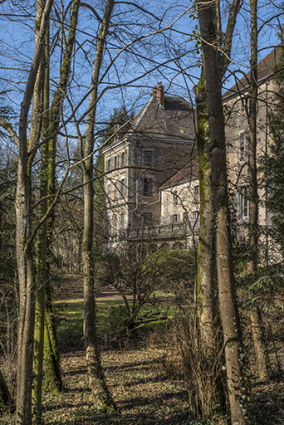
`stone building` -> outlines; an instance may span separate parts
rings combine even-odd
[[[161,185],[189,162],[194,150],[195,126],[194,108],[185,99],[175,96],[165,95],[163,85],[159,83],[154,88],[147,103],[131,122],[131,127],[123,134],[118,136],[114,142],[103,151],[104,156],[105,176],[104,184],[105,194],[105,214],[107,245],[113,249],[120,245],[122,240],[129,240],[131,234],[137,234],[139,239],[140,232],[160,225],[161,207]]]
[[[161,82],[153,90],[149,101],[133,120],[131,129],[104,150],[106,176],[105,180],[106,202],[107,244],[110,249],[122,247],[124,243],[145,241],[155,250],[161,246],[190,246],[194,237],[198,235],[199,215],[199,190],[197,154],[194,146],[195,130],[194,107],[181,98],[165,95]],[[228,175],[230,184],[229,188],[238,237],[241,242],[246,238],[247,228],[246,224],[249,216],[249,190],[247,156],[248,121],[247,116],[249,101],[247,74],[223,95],[226,132]],[[258,79],[257,160],[259,165],[269,152],[270,139],[268,117],[275,89],[273,78],[276,64],[279,60],[280,48],[276,48],[258,63]],[[266,207],[265,200],[268,191],[258,169],[259,193],[259,225],[267,228],[272,225],[271,216]],[[267,236],[264,245],[268,256],[269,242]]]
[[[228,175],[230,183],[230,190],[232,197],[232,204],[234,208],[234,215],[237,236],[240,242],[246,241],[250,205],[249,196],[248,159],[248,108],[250,100],[248,89],[248,75],[246,75],[225,93],[223,97],[226,122],[225,130],[226,134],[228,169]],[[261,236],[262,258],[272,257],[277,249],[269,238],[266,230],[272,225],[272,215],[268,210],[266,206],[266,200],[268,189],[262,175],[261,166],[270,152],[271,138],[269,130],[269,115],[273,108],[273,100],[276,87],[274,80],[275,69],[279,59],[282,47],[280,46],[274,49],[262,60],[258,63],[258,89],[257,112],[257,152],[256,150],[258,169],[257,168],[259,202],[258,211],[260,228],[262,229]]]

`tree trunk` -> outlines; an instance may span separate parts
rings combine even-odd
[[[257,64],[257,40],[258,36],[257,27],[257,0],[250,0],[251,30],[251,63],[249,99],[250,99],[248,110],[249,136],[248,137],[248,169],[249,191],[249,253],[249,259],[247,265],[247,273],[251,280],[257,279],[258,255],[258,201],[257,160],[257,101],[258,87]],[[250,312],[250,317],[254,349],[259,379],[264,380],[268,378],[268,362],[269,364],[268,354],[262,336],[259,309],[254,305]]]
[[[208,118],[208,111],[206,99],[206,84],[204,70],[203,66],[200,80],[198,84],[195,88],[195,93],[197,108],[197,138],[199,173],[200,207],[200,218],[198,247],[197,268],[197,307],[200,335],[202,341],[210,358],[215,359],[222,356],[222,348],[220,344],[221,339],[217,336],[221,333],[218,306],[217,279],[215,252],[215,229],[213,225],[213,204],[211,182],[211,156],[209,146],[207,142],[209,137]],[[226,397],[221,370],[216,370],[216,394],[211,396],[216,399],[218,410],[225,411],[226,407]]]
[[[84,155],[86,159],[83,166],[84,198],[84,224],[82,248],[83,271],[84,287],[84,334],[86,358],[88,374],[89,384],[95,399],[97,407],[103,408],[107,410],[116,408],[107,386],[101,363],[100,352],[98,344],[95,313],[94,282],[93,243],[93,215],[94,203],[93,199],[94,195],[93,184],[93,157],[92,153],[94,148],[94,126],[96,114],[96,107],[99,77],[103,56],[103,50],[108,32],[112,12],[114,5],[114,0],[108,0],[105,9],[103,21],[102,21],[96,46],[96,51],[92,75],[92,80],[90,89],[89,112],[87,117],[86,136]]]
[[[34,351],[33,372],[32,406],[34,419],[37,423],[41,423],[42,405],[43,362],[44,354],[44,333],[45,311],[45,288],[48,276],[47,269],[47,227],[46,220],[38,231],[37,244],[37,252],[36,265],[37,287],[35,313]],[[49,29],[47,24],[45,39],[45,57],[42,62],[44,83],[43,85],[43,94],[41,112],[42,110],[42,139],[47,133],[49,125],[48,113],[49,109]],[[40,197],[43,198],[47,196],[47,165],[48,161],[47,150],[47,140],[42,145],[41,154],[40,189]],[[39,212],[39,220],[47,213],[47,199],[44,199],[40,205]]]
[[[16,200],[16,245],[19,286],[19,303],[18,326],[18,350],[17,373],[17,397],[16,401],[17,409],[17,423],[25,425],[31,423],[31,400],[32,378],[33,354],[34,317],[35,303],[35,287],[33,269],[33,255],[30,247],[26,247],[26,238],[31,234],[31,188],[30,171],[27,173],[27,152],[23,157],[19,159],[18,170]]]
[[[47,136],[48,138],[48,188],[47,193],[50,197],[48,203],[49,207],[56,192],[55,175],[56,142],[60,120],[61,108],[66,92],[68,82],[70,77],[71,61],[73,52],[80,5],[79,0],[73,0],[67,44],[65,49],[63,61],[60,72],[60,78],[59,85],[54,95],[49,112],[49,123]],[[57,340],[55,318],[52,304],[50,283],[48,282],[46,286],[45,343],[44,351],[45,365],[45,383],[48,388],[54,395],[63,389],[60,365],[60,358]],[[55,216],[52,210],[47,222],[48,251],[50,255]]]
[[[206,41],[202,45],[206,84],[206,92],[209,120],[209,136],[211,152],[211,160],[212,174],[211,181],[214,217],[213,225],[216,229],[216,257],[219,303],[225,351],[226,371],[231,420],[232,425],[242,425],[246,423],[242,398],[242,372],[239,357],[241,350],[240,328],[234,283],[231,255],[230,221],[228,205],[226,155],[224,121],[222,104],[221,83],[222,76],[220,69],[219,54],[216,48],[218,43],[218,35],[215,27],[214,12],[215,5],[208,0],[199,4],[198,9],[199,22],[202,39]]]
[[[25,425],[31,424],[31,397],[32,383],[33,351],[34,324],[35,306],[35,288],[33,264],[34,259],[32,245],[29,241],[32,231],[32,198],[31,175],[32,162],[39,135],[36,129],[37,117],[32,117],[32,124],[29,141],[27,141],[27,126],[28,114],[33,96],[40,63],[42,57],[44,40],[46,26],[53,0],[47,0],[45,4],[40,21],[34,56],[25,90],[24,97],[21,107],[18,144],[19,152],[16,199],[16,250],[19,285],[18,342],[17,377],[16,418],[17,423]],[[38,112],[34,108],[33,112]]]
[[[197,139],[199,172],[200,208],[200,220],[198,250],[197,273],[197,296],[199,317],[202,340],[212,349],[215,345],[215,339],[217,322],[218,306],[216,274],[216,266],[214,254],[215,250],[214,241],[213,214],[212,201],[211,178],[210,152],[208,149],[207,141],[209,136],[208,119],[208,113],[206,101],[206,87],[204,69],[199,82],[195,89],[197,109]]]
[[[63,389],[63,385],[61,373],[60,360],[60,356],[57,339],[56,330],[56,322],[51,299],[51,288],[49,284],[46,287],[45,309],[46,307],[45,322],[45,329],[44,350],[45,372],[45,386],[52,394],[56,394]]]
[[[214,225],[213,194],[211,182],[212,174],[212,151],[210,143],[209,126],[209,120],[206,93],[206,83],[204,62],[199,82],[195,87],[195,91],[197,118],[197,139],[199,170],[200,202],[200,222],[197,267],[197,308],[201,334],[202,339],[209,352],[212,352],[214,357],[221,356],[221,347],[218,346],[218,332],[220,332],[220,322],[218,302],[217,287],[216,254],[215,256],[216,244],[216,228]],[[224,75],[228,67],[234,29],[239,8],[240,0],[233,0],[230,6],[225,34],[224,38],[217,34],[215,42],[219,50],[218,54],[220,78]],[[225,391],[223,386],[222,371],[217,372],[216,393],[219,404],[222,410],[225,406]],[[221,31],[221,17],[217,2],[212,7],[214,10],[216,26]]]

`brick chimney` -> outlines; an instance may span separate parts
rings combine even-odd
[[[160,81],[159,83],[158,81],[157,86],[156,96],[160,107],[163,108],[165,107],[164,92],[164,87]]]
[[[157,85],[152,88],[151,96],[155,94],[158,101],[159,106],[162,108],[166,107],[165,106],[164,95],[164,87],[161,82],[158,82]]]

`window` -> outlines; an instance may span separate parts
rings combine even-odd
[[[239,135],[239,157],[240,161],[242,161],[246,160],[247,156],[247,135],[245,131],[241,131]]]
[[[241,107],[242,111],[247,111],[249,109],[250,105],[250,97],[248,96],[242,95],[241,98],[242,105]]]
[[[124,167],[125,165],[125,152],[122,152],[121,157],[121,167]]]
[[[171,223],[174,224],[178,223],[179,219],[179,215],[178,214],[175,214],[171,215]]]
[[[194,189],[194,194],[196,197],[199,196],[199,186],[195,186]]]
[[[142,151],[142,166],[147,167],[155,167],[157,164],[157,152],[154,150],[146,150],[146,149]]]
[[[116,200],[117,200],[117,189],[116,184],[114,184],[113,195],[113,199]]]
[[[117,230],[117,215],[115,212],[113,215],[113,234],[116,234]]]
[[[109,158],[107,161],[107,171],[110,171],[111,169],[111,161]]]
[[[249,186],[243,186],[241,189],[241,203],[240,201],[241,207],[241,218],[243,218],[244,219],[249,217]]]
[[[152,166],[153,162],[153,151],[149,150],[144,150],[143,153],[143,166]]]
[[[120,190],[120,194],[122,198],[126,195],[126,187],[125,178],[122,178],[120,184],[121,188]]]
[[[173,201],[176,206],[178,202],[178,196],[177,192],[174,192],[173,195]]]
[[[196,221],[199,219],[199,211],[194,211],[193,214],[195,222]]]
[[[143,178],[142,183],[143,183],[142,190],[142,195],[145,196],[153,196],[153,179],[151,178]]]
[[[183,222],[187,222],[188,220],[188,212],[183,212]]]
[[[111,187],[110,182],[107,186],[107,196],[110,200],[111,194]]]
[[[142,221],[143,219],[142,224],[145,226],[151,226],[152,224],[152,213],[148,212],[146,212],[142,214]]]
[[[120,228],[123,229],[124,229],[125,225],[125,213],[123,212],[121,212],[120,217]]]
[[[116,155],[114,158],[114,168],[117,169],[118,167],[118,158]]]

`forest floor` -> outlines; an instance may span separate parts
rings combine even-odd
[[[44,424],[49,425],[174,425],[201,425],[202,422],[189,420],[187,393],[184,382],[177,366],[179,362],[174,345],[169,342],[175,338],[164,338],[170,332],[166,324],[161,327],[153,328],[143,332],[137,337],[126,340],[123,344],[111,344],[101,336],[102,348],[102,362],[110,390],[120,412],[110,415],[105,415],[94,408],[92,401],[92,395],[88,387],[82,337],[82,301],[81,294],[65,290],[56,303],[59,320],[59,332],[64,391],[58,395],[52,395],[45,392],[43,396]],[[252,424],[257,425],[284,425],[284,381],[279,376],[270,381],[253,384],[251,404]],[[108,290],[103,290],[98,296],[98,302],[99,320],[112,305],[121,305],[121,300],[117,294]],[[13,415],[7,414],[0,419],[0,424],[7,425],[13,423]],[[226,419],[216,418],[209,425],[227,425]]]

